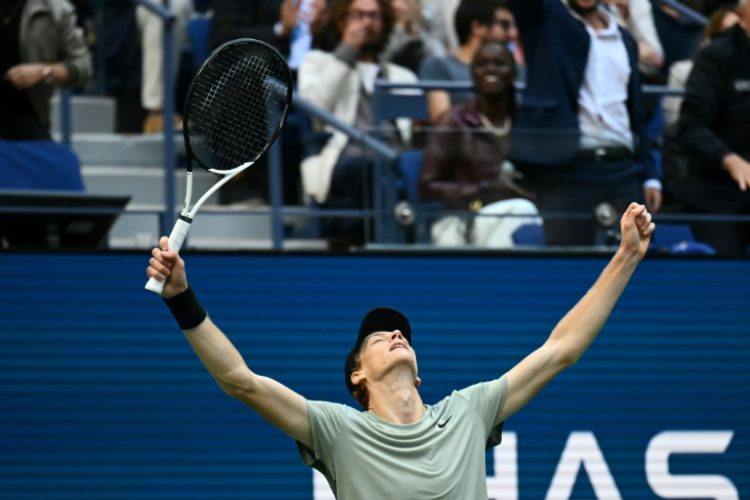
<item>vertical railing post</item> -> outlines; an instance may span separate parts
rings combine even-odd
[[[162,234],[169,234],[176,218],[175,174],[176,160],[175,148],[174,105],[175,97],[174,93],[173,56],[173,33],[175,17],[169,12],[169,0],[163,0],[168,15],[162,18],[163,24],[163,81],[164,85],[163,96],[163,119],[165,178],[165,209],[162,215],[161,226]]]
[[[278,137],[270,147],[268,151],[269,185],[269,193],[271,205],[271,227],[273,247],[274,250],[281,250],[283,246],[283,241],[284,235],[282,210],[283,204],[283,181],[282,164],[281,145],[282,137]]]
[[[71,140],[72,132],[71,109],[71,91],[67,89],[61,89],[59,94],[60,102],[60,128],[62,141],[66,146],[71,147],[72,139]]]

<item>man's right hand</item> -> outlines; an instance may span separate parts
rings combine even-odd
[[[723,161],[723,167],[730,175],[739,186],[740,191],[744,192],[750,189],[750,164],[737,154],[730,154],[725,157]]]
[[[164,288],[162,294],[163,298],[170,298],[186,290],[188,286],[185,270],[185,264],[177,252],[168,249],[168,237],[162,236],[159,242],[159,247],[152,249],[152,255],[146,273],[149,278],[154,278],[160,281],[164,281]]]

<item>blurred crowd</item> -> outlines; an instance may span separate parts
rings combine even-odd
[[[521,225],[539,225],[546,245],[589,245],[602,242],[601,223],[594,215],[604,205],[621,214],[630,201],[644,201],[651,211],[725,215],[719,222],[700,220],[690,224],[697,238],[722,255],[745,254],[750,243],[750,224],[731,217],[750,215],[750,43],[750,8],[748,1],[684,0],[680,2],[709,19],[700,35],[675,7],[649,0],[171,0],[158,3],[174,15],[174,72],[179,110],[191,77],[209,51],[239,36],[266,40],[286,56],[296,78],[298,95],[360,130],[372,130],[376,121],[374,90],[377,79],[406,84],[428,81],[473,83],[473,90],[430,89],[426,94],[428,116],[417,135],[413,119],[395,119],[377,127],[380,139],[400,148],[418,148],[425,154],[418,187],[420,198],[458,212],[431,220],[431,240],[436,245],[514,246],[513,234]],[[0,100],[0,136],[7,141],[49,139],[49,100],[56,87],[67,86],[116,98],[118,133],[158,133],[168,119],[181,126],[181,115],[164,116],[162,19],[143,5],[127,0],[1,0],[0,32],[4,43]],[[285,202],[311,204],[321,208],[372,208],[373,155],[342,133],[312,120],[312,130],[327,130],[312,148],[305,139],[306,123],[292,123],[284,137]],[[324,218],[319,231],[335,246],[360,245],[373,237],[365,218]],[[222,192],[223,202],[268,202],[266,170],[252,169]],[[668,97],[642,92],[648,84],[684,90]]]

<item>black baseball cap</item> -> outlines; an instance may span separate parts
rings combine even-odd
[[[394,309],[385,307],[380,307],[371,310],[365,315],[361,322],[356,342],[346,358],[344,370],[345,380],[350,393],[353,393],[356,386],[351,382],[351,375],[355,369],[355,358],[365,338],[374,332],[399,330],[411,345],[412,332],[410,324],[407,318],[400,312]]]

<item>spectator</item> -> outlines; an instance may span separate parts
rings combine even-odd
[[[115,132],[120,133],[142,133],[146,115],[142,107],[140,94],[142,57],[139,31],[135,15],[136,5],[130,0],[102,0],[98,7],[97,18],[96,44],[98,53],[97,62],[101,61],[102,67],[98,68],[101,79],[99,83],[103,88],[105,93],[115,99],[116,113]]]
[[[688,80],[678,126],[679,140],[689,159],[681,197],[689,211],[750,216],[750,92],[750,0],[740,0],[737,11],[741,21],[698,52]],[[750,222],[696,221],[691,225],[696,238],[713,246],[719,255],[744,255],[750,242]]]
[[[299,94],[349,124],[361,129],[370,128],[374,122],[373,95],[375,80],[380,79],[407,83],[416,82],[416,76],[406,69],[392,64],[381,64],[379,60],[392,29],[394,16],[389,0],[337,0],[331,5],[330,20],[338,39],[337,47],[331,53],[318,50],[311,51],[301,65],[298,75]],[[367,207],[371,186],[371,155],[357,144],[350,142],[345,134],[335,131],[319,153],[306,158],[301,165],[303,186],[306,194],[324,207],[357,209]],[[323,234],[331,239],[332,244],[345,246],[362,244],[366,238],[363,219],[337,219],[323,220]],[[396,128],[383,130],[385,139],[397,142],[408,139],[410,124],[408,120],[398,120]]]
[[[724,32],[739,22],[739,18],[733,6],[726,5],[720,7],[710,15],[709,21],[704,30],[703,40],[700,47],[704,47],[717,35]],[[684,89],[689,75],[693,66],[693,60],[676,61],[669,69],[668,86],[674,89]],[[664,97],[663,103],[664,115],[664,124],[666,128],[678,122],[679,112],[683,100],[681,96]]]
[[[510,42],[508,18],[513,16],[506,4],[499,0],[463,0],[455,13],[455,29],[460,45],[456,51],[443,58],[429,58],[424,61],[419,72],[419,78],[423,80],[452,81],[471,81],[471,75],[469,66],[480,46],[486,41],[492,40],[504,43]],[[427,92],[427,100],[430,123],[437,123],[444,113],[448,111],[452,105],[463,103],[473,99],[474,95],[472,91],[450,93],[443,90]]]
[[[142,55],[141,104],[146,113],[143,128],[143,133],[159,133],[163,131],[165,118],[163,114],[164,106],[164,84],[163,33],[164,21],[156,14],[149,10],[144,5],[139,5],[136,9],[136,16],[141,38]],[[173,45],[172,76],[177,77],[180,58],[186,42],[188,22],[193,11],[192,0],[169,0],[168,6],[169,10],[175,17],[175,21],[172,27]],[[178,115],[171,118],[179,125],[182,121]]]
[[[442,43],[445,48],[449,51],[455,51],[459,46],[454,27],[454,21],[455,13],[461,0],[432,0],[422,2],[422,10],[423,18],[429,21],[430,30]]]
[[[293,71],[296,71],[307,54],[312,48],[314,27],[323,17],[327,4],[326,0],[299,0],[299,7],[296,25],[291,35],[290,46],[289,64]]]
[[[596,241],[598,227],[593,215],[596,206],[604,202],[614,205],[616,211],[624,210],[631,199],[645,199],[651,211],[658,211],[661,204],[661,178],[649,155],[642,117],[637,44],[601,6],[601,0],[569,0],[567,7],[558,0],[512,0],[511,4],[519,27],[527,61],[528,78],[517,120],[518,127],[545,137],[546,143],[516,154],[517,165],[529,176],[529,186],[537,195],[537,203],[543,214],[551,214],[544,222],[547,243],[554,245],[590,245]],[[592,216],[583,220],[577,218],[581,213]]]
[[[300,4],[299,0],[255,0],[251,2],[243,0],[214,0],[214,7],[210,35],[210,47],[215,48],[230,40],[246,37],[258,39],[274,46],[287,57],[290,52],[290,38],[297,23]]]
[[[447,208],[477,211],[480,216],[472,219],[451,215],[440,219],[432,225],[432,240],[438,246],[471,245],[499,248],[513,246],[512,234],[519,227],[530,222],[541,224],[535,205],[528,199],[533,196],[515,183],[513,165],[505,160],[510,149],[510,134],[515,108],[514,82],[516,75],[514,59],[508,47],[498,42],[489,41],[480,46],[471,64],[471,72],[477,95],[474,100],[454,107],[441,119],[439,126],[432,134],[426,153],[420,181],[420,193],[422,197],[440,200]]]
[[[651,4],[650,0],[605,0],[608,10],[617,20],[618,24],[629,31],[638,44],[639,62],[639,68],[642,74],[650,76],[657,75],[664,62],[664,51],[655,26]]]
[[[263,41],[271,45],[288,59],[290,55],[292,34],[298,22],[301,5],[298,0],[257,0],[250,2],[243,0],[214,0],[214,9],[211,24],[209,45],[213,49],[231,40],[248,37]],[[242,172],[230,181],[218,194],[221,204],[238,204],[248,206],[261,206],[268,203],[268,155],[262,155],[253,167]],[[289,184],[296,185],[297,178],[287,174],[285,167],[285,195]],[[288,137],[289,131],[285,130],[282,134],[282,141]],[[298,146],[291,146],[288,151],[294,150]],[[294,165],[296,174],[299,165]]]
[[[73,6],[67,0],[11,0],[0,3],[0,12],[2,49],[0,57],[0,71],[3,76],[0,86],[0,138],[15,140],[50,140],[50,100],[56,88],[61,86],[82,87],[92,75],[91,57],[82,36],[82,32],[76,25],[76,18]]]
[[[383,59],[405,67],[416,73],[422,61],[427,57],[444,57],[445,49],[440,40],[434,37],[427,29],[423,18],[419,0],[391,0],[395,16],[394,28],[383,54]]]

